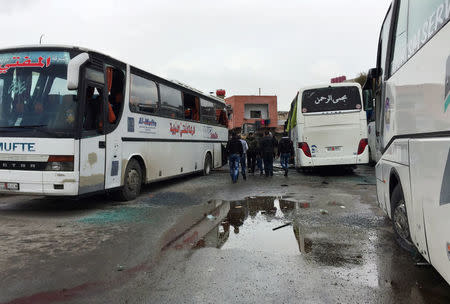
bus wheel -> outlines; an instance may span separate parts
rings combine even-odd
[[[409,224],[407,214],[406,206],[402,190],[399,183],[394,189],[391,196],[391,203],[395,206],[392,212],[392,221],[397,243],[404,249],[412,253],[417,253],[417,249],[411,239],[410,232]]]
[[[203,172],[201,173],[205,176],[209,175],[211,171],[212,165],[212,161],[210,153],[207,153],[205,158]]]
[[[124,181],[124,185],[120,192],[121,199],[127,201],[135,199],[140,193],[142,182],[142,170],[139,164],[135,159],[131,159],[126,168],[125,172]]]

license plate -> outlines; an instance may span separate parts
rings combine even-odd
[[[10,183],[0,182],[0,190],[17,190],[15,191],[19,190],[19,183]]]
[[[340,146],[329,146],[331,147],[326,147],[326,148],[328,152],[341,151],[342,147]]]

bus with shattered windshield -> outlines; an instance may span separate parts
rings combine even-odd
[[[374,98],[376,136],[375,141],[378,161],[376,165],[377,195],[379,205],[392,221],[395,237],[400,246],[417,256],[422,257],[429,263],[450,283],[450,91],[450,0],[397,0],[392,1],[380,30],[376,67],[368,72],[368,82],[373,84],[371,94]]]
[[[287,127],[295,146],[295,166],[298,170],[324,166],[340,166],[351,169],[357,165],[368,163],[367,132],[366,113],[362,106],[362,99],[361,86],[356,83],[333,83],[333,84],[304,88],[299,91],[292,102]]]
[[[195,172],[203,172],[206,176],[214,168],[222,166],[224,159],[224,144],[228,138],[226,106],[222,99],[201,92],[181,83],[167,80],[97,52],[77,47],[53,46],[32,46],[11,48],[0,50],[0,193],[67,196],[75,196],[102,191],[115,191],[124,200],[134,199],[139,195],[142,184]]]

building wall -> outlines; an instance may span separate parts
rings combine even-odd
[[[258,120],[266,119],[270,119],[270,123],[269,126],[265,126],[263,127],[276,128],[278,125],[277,100],[277,96],[248,96],[236,95],[225,99],[226,104],[230,105],[233,110],[233,114],[229,122],[229,129],[241,128],[244,123],[254,123]],[[268,109],[268,117],[259,119],[250,119],[250,109],[263,109],[267,106],[264,105],[267,105]],[[246,116],[246,106],[247,105],[248,113]]]

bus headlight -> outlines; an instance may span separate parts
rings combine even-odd
[[[74,156],[59,156],[53,155],[55,156],[49,156],[46,168],[46,171],[74,171]]]

